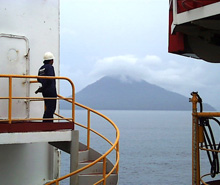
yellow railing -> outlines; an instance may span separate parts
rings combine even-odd
[[[66,120],[72,122],[73,122],[77,125],[85,129],[87,129],[87,149],[90,149],[90,144],[91,140],[90,135],[91,131],[103,139],[111,145],[111,147],[107,152],[97,159],[88,165],[69,174],[52,181],[46,184],[49,185],[54,184],[59,185],[59,182],[65,179],[77,174],[82,171],[94,165],[100,161],[103,161],[103,178],[94,184],[96,185],[102,182],[103,185],[106,185],[106,180],[115,170],[118,175],[119,167],[119,141],[120,133],[118,128],[115,124],[114,122],[104,115],[90,108],[76,102],[75,101],[75,91],[73,82],[69,79],[65,77],[55,77],[41,76],[19,75],[0,75],[0,79],[3,78],[8,78],[9,80],[9,93],[8,97],[0,97],[0,100],[4,99],[8,100],[8,119],[2,121],[6,121],[10,124],[14,121],[21,121],[30,120],[28,121],[37,120],[42,120],[42,118],[33,118],[17,119],[13,119],[12,116],[12,100],[15,99],[21,99],[41,101],[45,99],[44,98],[34,97],[14,97],[12,96],[13,88],[13,78],[18,78],[35,79],[35,81],[30,81],[27,83],[37,83],[36,78],[54,79],[61,80],[66,80],[71,84],[72,90],[72,97],[70,98],[66,98],[60,95],[59,94],[57,99],[61,99],[70,102],[72,105],[72,116],[71,118],[67,118],[62,116],[57,113],[55,113],[55,115],[60,118],[56,118],[53,120]],[[103,118],[109,122],[114,128],[116,132],[116,138],[114,142],[113,144],[109,139],[108,139],[104,136],[93,129],[91,127],[91,122],[90,115],[91,117],[91,112]],[[75,122],[75,105],[87,110],[87,126]],[[114,149],[116,152],[116,161],[113,167],[107,175],[106,172],[106,161],[107,157]],[[50,99],[54,99],[56,98],[52,98]]]
[[[92,132],[99,136],[109,143],[111,146],[111,147],[107,152],[97,159],[88,165],[69,174],[52,181],[46,184],[46,185],[50,185],[54,184],[59,185],[59,182],[72,176],[77,174],[86,169],[89,168],[97,163],[101,161],[103,161],[103,178],[94,184],[95,185],[96,185],[102,182],[104,184],[102,185],[106,185],[106,180],[116,169],[116,173],[118,174],[119,168],[119,141],[120,133],[118,128],[115,124],[114,122],[104,115],[90,108],[79,103],[75,102],[75,105],[87,110],[87,126],[81,125],[83,124],[77,123],[75,121],[75,124],[85,129],[87,129],[87,148],[89,151],[90,147],[90,133]],[[91,127],[91,122],[90,124],[91,119],[90,118],[91,112],[92,112],[100,116],[109,122],[114,128],[116,132],[116,138],[114,142],[113,144],[109,139],[108,139],[104,136],[93,129]],[[107,175],[106,172],[106,161],[107,157],[114,149],[116,152],[116,161],[113,168],[111,170]],[[65,98],[59,95],[57,95],[61,98],[71,103],[71,100]]]
[[[36,79],[39,78],[50,79],[65,80],[69,82],[71,86],[72,90],[72,96],[71,98],[67,98],[69,99],[73,102],[72,105],[72,114],[71,121],[74,122],[75,118],[75,109],[74,105],[75,101],[75,88],[73,83],[69,78],[63,77],[42,76],[21,75],[10,75],[4,74],[6,75],[1,74],[0,77],[0,79],[4,78],[8,78],[8,96],[6,97],[0,97],[0,100],[4,100],[4,99],[8,100],[8,119],[4,119],[0,120],[0,122],[7,122],[11,125],[12,121],[25,121],[40,120],[44,120],[41,118],[31,118],[13,119],[12,116],[12,100],[18,99],[22,99],[32,101],[42,101],[45,99],[61,99],[59,98],[51,98],[33,97],[20,97],[12,96],[13,88],[13,79],[19,78],[23,79],[22,78],[29,80],[30,79],[35,79],[35,81],[24,82],[24,84],[27,83],[27,84],[31,83],[35,83],[37,82]],[[54,118],[54,120],[65,120],[62,118]]]
[[[202,101],[197,92],[193,92],[192,95],[191,101],[193,106],[192,107],[192,185],[199,185],[202,183],[205,185],[209,185],[202,179],[205,177],[210,175],[212,174],[206,174],[202,176],[200,176],[200,150],[204,150],[207,151],[220,153],[220,151],[218,150],[204,148],[201,144],[204,142],[204,138],[203,129],[201,125],[199,125],[199,119],[202,118],[207,118],[220,117],[220,112],[198,112],[197,109],[197,105],[199,102],[202,107]]]

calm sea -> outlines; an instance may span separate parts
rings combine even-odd
[[[120,131],[120,157],[119,180],[119,185],[176,185],[191,185],[191,133],[192,125],[191,121],[192,119],[190,111],[112,111],[106,110],[100,112],[107,116],[116,123]],[[115,138],[115,133],[113,128],[102,119],[92,114],[91,119],[91,127],[97,130],[107,137],[113,142]],[[99,150],[101,154],[105,152],[109,149],[109,144],[104,144],[99,138],[92,134],[92,148]],[[62,151],[61,171],[61,175],[67,174],[69,171],[69,156]],[[78,110],[76,112],[76,122],[85,123],[87,122],[86,111]],[[204,160],[204,173],[208,173],[210,169],[205,151],[201,156],[201,160]],[[80,140],[85,143],[86,139],[86,132],[77,127],[76,129],[80,129]],[[63,109],[62,114],[66,116],[70,115],[70,111]],[[115,153],[109,157],[114,159]]]

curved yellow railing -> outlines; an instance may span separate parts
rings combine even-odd
[[[87,129],[87,149],[91,148],[90,147],[90,132],[92,132],[96,134],[108,142],[111,146],[111,147],[107,152],[97,159],[86,166],[71,173],[59,178],[48,183],[45,185],[50,185],[54,184],[59,185],[59,182],[74,175],[75,175],[88,168],[103,160],[103,178],[94,184],[95,185],[99,184],[99,183],[103,182],[103,185],[107,184],[106,183],[106,179],[116,170],[117,175],[118,174],[119,168],[119,141],[120,133],[118,128],[115,124],[114,122],[104,115],[90,108],[79,103],[75,102],[75,105],[87,110],[87,118],[88,116],[87,122],[87,126],[85,126],[79,123],[74,123],[77,125],[85,129]],[[116,132],[116,139],[114,143],[113,143],[104,136],[91,128],[90,125],[90,113],[92,112],[102,117],[110,123],[114,128]],[[106,158],[114,149],[116,152],[116,162],[114,166],[108,174],[106,174]],[[64,99],[66,98],[59,95],[57,95],[61,98]],[[70,102],[72,101],[67,99],[65,99]]]
[[[66,98],[58,94],[58,98],[47,98],[48,99],[61,99],[70,102],[72,105],[72,117],[70,118],[66,118],[56,113],[55,114],[60,118],[54,118],[54,120],[66,120],[71,122],[75,122],[75,105],[87,110],[87,126],[85,126],[79,123],[74,123],[77,125],[85,129],[87,129],[87,149],[90,149],[90,144],[91,140],[90,137],[90,133],[93,132],[111,145],[111,147],[107,152],[97,159],[86,166],[71,173],[50,182],[46,185],[50,185],[54,184],[59,185],[59,182],[76,174],[94,165],[100,161],[103,161],[103,178],[101,179],[97,182],[94,184],[96,185],[102,182],[103,184],[104,185],[106,184],[106,180],[115,170],[118,175],[119,167],[119,141],[120,133],[118,128],[115,124],[114,122],[104,115],[90,108],[79,103],[75,102],[75,91],[73,82],[68,78],[64,77],[39,76],[23,75],[0,75],[0,78],[8,78],[9,82],[9,93],[8,97],[0,97],[0,100],[4,99],[8,100],[8,119],[2,121],[6,121],[10,124],[14,121],[23,121],[44,120],[41,118],[33,118],[17,119],[13,119],[12,116],[12,100],[17,99],[22,99],[40,101],[44,100],[45,98],[33,97],[16,97],[12,96],[13,86],[13,78],[38,79],[37,78],[51,79],[62,80],[67,80],[70,84],[72,88],[72,97],[70,98]],[[93,129],[91,127],[90,116],[91,112],[92,112],[97,115],[108,121],[114,128],[116,132],[116,138],[113,144],[109,139],[108,139],[104,136]],[[114,149],[116,152],[116,161],[113,167],[107,175],[106,172],[106,161],[107,157]],[[36,79],[35,81],[29,81],[30,85],[32,83],[37,83]]]

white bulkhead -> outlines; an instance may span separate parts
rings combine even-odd
[[[38,75],[38,70],[43,63],[43,56],[45,52],[49,51],[53,53],[55,57],[54,66],[56,76],[59,76],[59,0],[0,0],[0,65],[0,74]],[[30,142],[18,143],[14,140],[9,144],[1,139],[1,135],[6,133],[0,133],[0,185],[8,184],[13,185],[41,185],[50,180],[56,178],[59,174],[59,153],[46,142]],[[28,102],[25,100],[13,100],[12,107],[12,118],[42,117],[44,109],[43,102],[34,101]],[[13,80],[13,96],[23,97],[24,96],[31,96],[29,97],[41,96],[41,94],[37,95],[33,92],[41,85],[36,83],[30,83],[24,79]],[[0,119],[5,119],[8,115],[8,105],[6,100],[0,100]],[[8,79],[0,79],[0,96],[4,97],[8,96]],[[57,80],[57,89],[59,94],[59,83]],[[11,133],[12,139],[14,133]]]

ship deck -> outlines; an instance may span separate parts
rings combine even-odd
[[[5,123],[1,122],[3,123],[0,123],[0,144],[12,144],[27,143],[48,142],[67,141],[71,141],[71,134],[74,129],[74,123],[72,122],[21,122]]]
[[[1,123],[0,124],[0,133],[7,133],[24,132],[33,132],[50,131],[54,131],[66,129],[70,129],[73,130],[74,128],[74,123],[72,122],[14,122],[10,124],[8,123],[3,123],[5,122]]]

